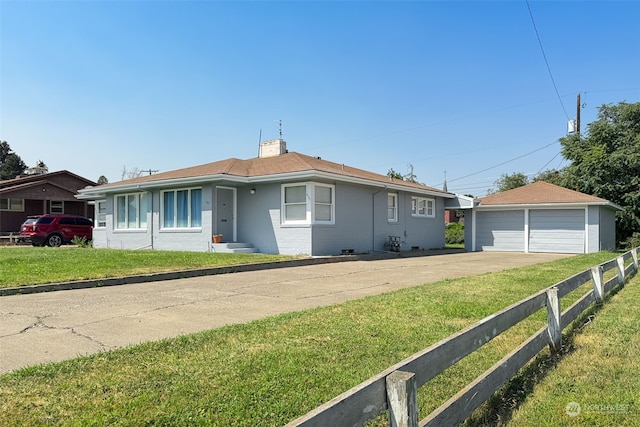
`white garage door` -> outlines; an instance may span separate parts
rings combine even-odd
[[[477,212],[476,217],[476,250],[495,251],[524,251],[524,210],[517,210],[513,211],[493,211]]]
[[[581,253],[585,252],[585,209],[569,209],[567,210],[529,210],[529,252]]]

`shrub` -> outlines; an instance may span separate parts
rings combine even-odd
[[[459,223],[450,223],[446,225],[445,232],[445,244],[459,244],[464,243],[464,225]]]
[[[74,236],[74,237],[71,242],[75,245],[81,248],[87,248],[92,247],[92,242],[84,237],[82,237]]]
[[[623,250],[629,250],[637,247],[640,246],[640,232],[634,232],[633,235],[628,238],[624,241],[623,241],[621,245]]]

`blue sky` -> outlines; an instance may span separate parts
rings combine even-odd
[[[558,139],[566,134],[567,120],[576,117],[576,96],[580,92],[582,129],[596,117],[597,107],[605,103],[640,102],[640,1],[529,1],[530,7],[559,96],[554,88],[525,1],[410,1],[234,1],[0,1],[0,135],[30,167],[42,159],[52,171],[66,169],[92,180],[104,175],[112,182],[120,180],[123,168],[166,171],[234,157],[244,159],[257,156],[259,140],[278,138],[280,119],[287,149],[383,174],[391,169],[407,175],[411,164],[418,181],[441,189],[446,170],[449,191],[482,196],[503,173],[532,173],[564,166]]]

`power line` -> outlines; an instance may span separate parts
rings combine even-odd
[[[534,19],[528,0],[525,0],[533,26],[544,60],[556,94],[561,105],[567,120],[569,120],[569,117],[567,113],[559,93],[553,76],[545,53]]]
[[[558,152],[556,155],[543,166],[542,167],[538,172],[539,175],[544,169],[546,167],[557,157],[562,153]]]
[[[482,170],[477,172],[472,173],[455,179],[449,180],[449,183],[463,179],[472,176],[482,173],[495,168],[506,164],[522,158],[544,149],[552,145],[558,143],[555,141],[532,151],[509,160]]]

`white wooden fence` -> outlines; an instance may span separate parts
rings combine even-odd
[[[477,323],[413,355],[288,424],[286,426],[361,426],[383,413],[388,412],[390,426],[425,426],[458,425],[512,377],[548,344],[553,352],[560,349],[562,340],[562,330],[573,322],[594,302],[603,302],[606,294],[618,285],[623,285],[628,276],[638,271],[638,247],[609,261],[577,274],[481,320]],[[536,332],[510,353],[473,381],[424,419],[418,422],[417,389],[445,370],[505,331],[546,306],[548,324]],[[594,287],[563,312],[560,311],[560,298],[591,280]],[[617,273],[609,280],[604,280],[604,273],[615,268]]]

